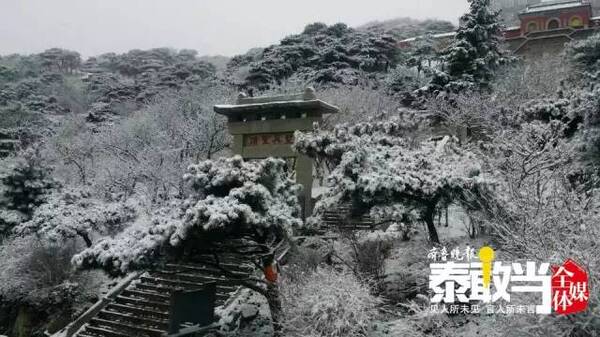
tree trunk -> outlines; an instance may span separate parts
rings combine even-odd
[[[21,305],[18,310],[18,314],[14,323],[13,332],[15,337],[22,337],[31,336],[32,328],[32,317],[30,312],[25,305]]]
[[[435,203],[430,203],[426,208],[424,214],[423,213],[425,223],[426,223],[428,229],[429,235],[431,242],[440,244],[436,228],[435,227],[434,219],[435,215]]]
[[[77,232],[77,233],[84,241],[87,247],[90,248],[92,245],[93,244],[87,233],[83,232]]]
[[[445,211],[445,227],[449,227],[448,212],[449,214],[448,210],[449,206],[447,205],[446,204]]]
[[[279,290],[278,285],[270,282],[267,288],[266,296],[271,314],[272,323],[274,332],[273,335],[274,337],[278,337],[282,336],[282,304]]]

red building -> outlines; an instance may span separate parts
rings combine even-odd
[[[549,54],[557,54],[564,49],[565,44],[573,40],[586,38],[600,27],[600,18],[593,18],[591,4],[584,0],[564,0],[560,1],[544,1],[538,4],[528,6],[519,13],[520,26],[506,28],[505,35],[506,41],[515,54],[534,57]]]

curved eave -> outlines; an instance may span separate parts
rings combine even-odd
[[[250,113],[284,112],[320,112],[323,114],[337,113],[341,110],[335,106],[322,101],[318,99],[314,100],[306,100],[284,101],[274,102],[258,103],[234,105],[214,105],[214,111],[228,117]]]

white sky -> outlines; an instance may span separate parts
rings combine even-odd
[[[243,53],[250,48],[271,45],[287,35],[300,32],[306,24],[318,21],[330,24],[340,22],[355,26],[371,21],[402,17],[446,19],[456,23],[460,15],[466,11],[468,0],[250,0],[0,0],[0,55],[12,53],[36,53],[52,47],[59,47],[79,51],[84,57],[107,52],[124,52],[134,48],[143,49],[158,47],[188,48],[198,50],[200,55],[233,55]]]

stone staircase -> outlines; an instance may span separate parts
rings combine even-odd
[[[216,282],[217,291],[216,296],[216,307],[224,305],[238,289],[239,287],[221,275],[219,269],[203,264],[167,264],[161,269],[141,274],[115,296],[89,319],[73,336],[82,337],[151,337],[166,336],[169,328],[171,300],[171,294],[177,290],[193,290],[202,289],[208,282]],[[253,267],[248,265],[233,263],[222,263],[228,270],[240,276],[246,276],[253,272]],[[67,332],[66,336],[71,337]]]
[[[325,211],[322,216],[322,224],[320,229],[321,231],[334,230],[372,230],[379,225],[368,215],[364,215],[359,217],[352,217],[350,207],[349,205],[340,205],[332,209]]]

